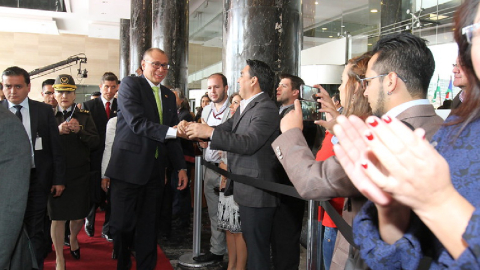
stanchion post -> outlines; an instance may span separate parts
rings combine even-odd
[[[202,201],[202,167],[201,163],[202,157],[200,155],[195,157],[195,170],[194,199],[193,234],[193,257],[200,255],[201,230],[201,223]]]
[[[315,267],[313,264],[314,255],[313,252],[314,237],[313,230],[315,221],[314,217],[315,209],[315,203],[313,200],[309,200],[308,203],[308,215],[307,236],[307,262],[306,269],[311,270],[315,269]]]
[[[201,162],[203,157],[200,155],[195,157],[195,169],[194,192],[194,203],[193,226],[193,252],[184,254],[179,257],[178,263],[181,265],[194,268],[198,268],[207,266],[207,265],[215,263],[215,261],[205,262],[197,262],[193,260],[193,257],[196,257],[200,255],[201,233],[202,199],[202,166]]]

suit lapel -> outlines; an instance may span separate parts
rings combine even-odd
[[[143,90],[142,96],[144,93],[146,100],[146,102],[150,104],[151,107],[152,105],[156,113],[154,113],[155,120],[159,122],[159,119],[158,110],[154,94],[152,89],[145,77],[142,74],[141,86],[142,92]],[[161,92],[158,93],[161,94]]]
[[[101,97],[95,99],[96,106],[98,107],[98,110],[97,110],[100,114],[103,121],[102,122],[106,123],[108,120],[105,107],[104,108],[103,101],[102,102]]]
[[[115,97],[112,102],[111,109],[111,115],[110,113],[111,118],[116,117],[117,115],[117,100]]]
[[[232,130],[235,130],[240,121],[247,112],[255,107],[258,102],[261,102],[262,98],[263,100],[263,95],[265,95],[265,93],[257,97],[249,103],[240,115],[237,115],[237,113],[235,113],[236,117],[234,117],[234,122],[232,128]]]
[[[30,116],[30,124],[31,130],[32,144],[34,150],[35,148],[35,140],[37,136],[38,122],[38,109],[35,103],[28,99]],[[46,124],[48,123],[43,123]]]

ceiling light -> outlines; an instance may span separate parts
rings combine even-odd
[[[333,36],[329,36],[329,38],[333,38]]]
[[[318,1],[317,2],[316,0],[315,5],[318,5]]]
[[[366,44],[369,46],[372,46],[372,44],[370,43]]]
[[[321,29],[324,31],[326,31],[328,29],[325,27]]]
[[[378,11],[378,9],[371,9],[370,12],[373,13],[377,13]]]
[[[429,19],[434,21],[441,20],[448,18],[448,16],[442,15],[433,14],[429,14]]]

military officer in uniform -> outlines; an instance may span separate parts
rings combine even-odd
[[[64,269],[65,265],[65,260],[63,254],[63,249],[65,225],[65,220],[70,220],[70,252],[74,259],[80,259],[80,249],[77,236],[83,225],[83,220],[87,216],[90,204],[89,197],[89,188],[90,166],[89,158],[91,149],[95,148],[99,142],[99,137],[94,123],[88,111],[79,109],[74,102],[76,86],[72,76],[64,74],[57,77],[53,86],[55,93],[55,97],[58,102],[57,112],[55,118],[57,122],[60,135],[60,139],[66,161],[66,188],[62,196],[56,197],[50,196],[48,203],[48,211],[49,215],[52,220],[51,235],[56,251],[56,269]]]

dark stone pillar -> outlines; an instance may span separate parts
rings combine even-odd
[[[188,98],[188,93],[187,89],[188,83],[188,72],[187,68],[188,54],[188,24],[189,12],[188,14],[189,1],[155,0],[153,0],[153,13],[152,42],[152,47],[163,49],[169,58],[170,69],[167,76],[161,84],[182,89]]]
[[[129,75],[130,49],[130,20],[128,19],[122,19],[124,18],[120,19],[120,40],[119,47],[120,51],[119,55],[120,61],[119,66],[120,64],[119,78],[120,80],[125,77]]]
[[[405,30],[405,26],[410,23],[410,21],[401,23],[400,22],[405,19],[411,18],[410,15],[407,15],[406,12],[410,5],[410,1],[406,1],[405,5],[402,5],[403,0],[390,0],[386,1],[381,1],[381,36],[403,31]]]
[[[131,8],[130,31],[130,65],[129,74],[135,74],[135,71],[140,67],[142,58],[145,51],[151,47],[152,14],[152,0],[131,0]]]
[[[255,59],[263,61],[270,65],[277,75],[281,73],[286,73],[297,75],[300,67],[300,55],[303,38],[302,8],[301,0],[249,0],[245,1],[231,0],[225,0],[224,5],[223,38],[223,71],[229,81],[230,93],[238,92],[237,80],[241,71],[246,64],[246,59]],[[262,89],[271,94],[275,89]]]

